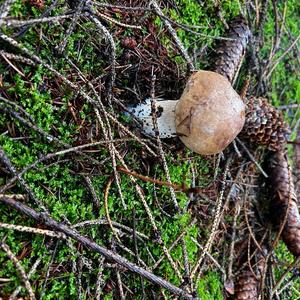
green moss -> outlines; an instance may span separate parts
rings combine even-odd
[[[198,284],[198,288],[197,290],[200,297],[204,300],[210,300],[212,299],[217,300],[221,300],[223,299],[221,279],[218,273],[214,272],[208,272],[206,275],[201,278]]]
[[[36,169],[29,170],[23,177],[36,195],[45,205],[56,220],[63,221],[65,217],[73,224],[86,220],[106,217],[104,206],[104,193],[108,180],[114,174],[110,158],[99,170],[89,166],[85,171],[74,167],[80,159],[75,153],[67,157],[69,161],[53,165],[50,161],[38,165]],[[74,145],[85,141],[79,139],[80,124],[74,122],[71,116],[70,106],[79,103],[80,110],[77,116],[88,124],[94,122],[91,106],[80,99],[66,86],[43,67],[19,66],[24,76],[8,71],[6,64],[0,63],[0,70],[7,98],[16,102],[29,113],[40,128],[67,143]],[[54,53],[54,47],[63,39],[66,29],[71,25],[68,19],[63,24],[39,25],[30,29],[19,38],[20,42],[40,56],[73,81],[83,86],[81,78],[70,71],[70,64],[66,61],[65,56],[69,57],[89,80],[107,74],[107,61],[95,43],[102,40],[95,33],[94,24],[87,22],[81,23],[70,36],[64,53],[62,57]],[[191,220],[190,212],[179,215],[174,211],[168,186],[159,187],[147,182],[137,179],[157,224],[164,243],[168,249],[182,231],[186,230],[185,240],[190,264],[195,265],[199,250],[191,238],[208,237],[209,228],[200,228],[196,225],[187,227]],[[156,260],[165,255],[161,247],[154,241],[154,233],[147,214],[128,175],[120,174],[120,185],[128,210],[123,207],[116,183],[113,182],[109,192],[108,205],[111,219],[132,227],[134,214],[137,229],[151,238],[144,243],[138,242],[139,256],[149,266],[153,265],[153,261],[145,248],[145,244]],[[163,11],[173,20],[182,24],[200,26],[193,29],[202,35],[195,35],[182,29],[176,28],[179,37],[187,49],[192,53],[194,49],[198,50],[205,46],[211,47],[215,37],[224,34],[224,26],[217,14],[213,1],[205,1],[205,5],[199,6],[198,1],[177,0],[178,10],[170,8]],[[0,144],[16,168],[20,170],[43,155],[57,151],[63,147],[47,140],[33,130],[26,127],[21,122],[6,115],[0,115]],[[33,279],[35,291],[40,294],[48,265],[51,260],[53,248],[47,237],[0,229],[0,239],[6,236],[6,242],[17,256],[24,248],[29,249],[26,255],[21,261],[27,273],[37,257],[43,259]],[[62,268],[51,272],[43,299],[76,299],[76,275],[72,271],[72,262],[78,258],[63,241],[58,245],[53,264]],[[165,153],[172,183],[190,186],[192,179],[192,163],[198,172],[197,185],[204,188],[211,182],[212,168],[208,160],[199,156],[186,160],[193,155],[187,152],[182,156],[169,152]],[[295,103],[300,95],[300,88],[296,76],[291,76],[287,70],[291,67],[291,57],[287,56],[276,68],[272,77],[272,98],[275,105]],[[144,162],[141,158],[142,148],[137,142],[127,142],[126,148],[119,147],[126,153],[124,159],[131,169],[159,180],[166,181],[166,176],[160,162],[150,163],[148,174],[144,174]],[[201,299],[222,299],[222,278],[216,270],[210,270],[199,281],[197,290]],[[8,260],[4,252],[0,251],[0,277],[12,279],[0,290],[4,295],[12,292],[21,282],[13,264]],[[112,230],[105,226],[80,228],[81,233],[91,236],[98,244],[111,247]],[[0,204],[1,222],[37,227],[38,224]],[[74,243],[82,255],[86,256],[94,262],[91,271],[83,270],[83,276],[92,291],[95,286],[99,255],[80,247]],[[21,0],[16,0],[10,15],[20,18],[40,15],[39,11]],[[165,258],[154,272],[177,285],[181,284],[169,261]],[[89,172],[100,202],[100,211],[95,215],[90,194],[86,188],[82,175]],[[294,36],[298,35],[295,13],[298,1],[288,1],[286,25]],[[220,9],[225,19],[229,20],[239,13],[239,1],[221,1]],[[142,298],[139,276],[126,275],[122,277],[126,286],[134,291],[136,300]],[[274,32],[273,19],[269,18],[265,26],[266,48],[262,50],[262,55],[267,55]],[[174,261],[180,268],[183,263],[182,247],[179,243],[170,253]],[[178,191],[176,194],[180,207],[185,208],[189,199],[186,194]],[[286,254],[286,249],[281,245],[275,254],[281,259],[291,262],[291,257]],[[109,151],[102,146],[94,156],[99,160],[109,157]],[[160,35],[161,41],[169,51],[174,51],[167,35]],[[17,140],[11,132],[6,132],[8,124],[16,130],[16,136],[25,137]],[[119,119],[124,125],[130,125],[131,120],[123,114]],[[111,271],[106,269],[103,275],[104,281],[111,277]],[[121,36],[133,35],[134,31],[126,28]],[[117,56],[122,56],[122,47],[117,40]],[[24,193],[21,187],[18,183],[11,191]],[[186,64],[180,55],[173,58],[180,64]],[[112,292],[107,292],[102,298],[112,300]],[[132,239],[128,238],[127,245],[131,250],[134,246]],[[203,67],[207,62],[203,60],[197,62],[197,68]],[[0,179],[0,184],[4,184],[10,176],[6,175]],[[135,259],[131,254],[121,253],[131,261]],[[162,28],[161,20],[157,17],[154,22]],[[61,7],[50,14],[54,15],[62,11]],[[144,281],[145,289],[151,286],[149,282]],[[39,210],[31,200],[28,204]],[[147,32],[144,27],[141,33],[146,36]],[[286,37],[285,46],[291,42]],[[117,136],[119,128],[113,127]],[[26,295],[26,291],[22,290],[21,295]],[[230,222],[230,216],[224,220]],[[282,95],[282,87],[286,87]],[[275,275],[280,277],[281,271]],[[284,9],[280,3],[279,9]]]

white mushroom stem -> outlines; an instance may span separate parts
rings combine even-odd
[[[157,109],[156,113],[157,119],[157,124],[160,138],[170,138],[176,136],[175,117],[175,108],[178,100],[171,100],[155,99]],[[153,122],[151,108],[151,99],[146,99],[145,103],[138,104],[137,106],[128,108],[129,113],[130,112],[138,119],[143,123],[143,130],[145,134],[155,137],[156,135]]]

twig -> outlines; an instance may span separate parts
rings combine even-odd
[[[289,265],[285,271],[280,277],[273,288],[271,294],[271,298],[278,289],[287,275],[291,270],[297,266],[300,260],[300,256],[296,258],[295,258],[294,262],[293,262]]]
[[[10,187],[14,182],[18,180],[18,178],[22,176],[31,169],[35,167],[39,164],[46,161],[58,156],[67,154],[73,152],[79,152],[84,149],[87,148],[99,145],[103,145],[113,143],[123,142],[133,140],[131,139],[126,140],[122,139],[116,139],[114,140],[102,141],[85,144],[78,146],[73,147],[66,149],[61,150],[53,153],[50,153],[42,157],[31,164],[27,166],[8,181],[5,185],[0,188],[0,192],[2,193]]]
[[[152,65],[152,69],[151,90],[150,94],[151,98],[151,107],[152,121],[154,128],[155,133],[156,131],[156,138],[159,150],[159,153],[163,164],[163,168],[165,172],[169,188],[169,189],[174,206],[176,211],[179,211],[180,209],[175,193],[174,189],[172,186],[169,169],[166,161],[165,154],[163,149],[161,140],[159,134],[159,130],[157,122],[157,117],[156,113],[157,109],[155,98],[155,83],[156,77],[154,74],[154,70]]]
[[[116,69],[115,71],[116,65],[116,46],[113,38],[109,31],[101,23],[94,15],[90,15],[89,17],[95,24],[103,33],[107,41],[109,42],[110,46],[110,80],[109,93],[107,98],[110,105],[111,107],[111,101],[113,97],[113,92],[112,90],[115,83],[116,73]]]
[[[178,191],[189,192],[196,189],[197,188],[194,188],[186,187],[184,183],[181,185],[176,184],[168,182],[163,181],[145,176],[137,173],[133,171],[128,170],[120,166],[118,166],[117,169],[119,171],[137,178],[143,180],[141,181],[150,182],[161,186],[165,186],[172,187],[173,189]]]
[[[196,219],[193,219],[189,225],[182,231],[171,245],[169,248],[169,252],[170,251],[179,243],[186,233],[188,229],[189,228],[193,226],[197,221]],[[164,257],[162,255],[151,268],[151,270],[153,270],[157,268],[162,261]]]
[[[162,18],[164,23],[166,26],[170,34],[173,38],[176,44],[183,56],[186,60],[191,71],[195,70],[195,68],[191,59],[186,50],[184,46],[178,37],[175,31],[172,27],[170,23],[167,19],[163,18]],[[162,10],[160,8],[158,4],[155,0],[151,0],[149,4],[149,7],[153,6],[153,7],[157,14],[161,17],[163,16]]]
[[[122,160],[121,156],[113,144],[109,144],[109,151],[112,161],[112,165],[114,174],[114,178],[117,186],[118,188],[118,192],[120,196],[121,202],[125,211],[127,208],[127,206],[125,202],[120,183],[120,181],[117,170],[116,156],[120,159]],[[112,136],[112,132],[109,120],[102,102],[101,103],[101,98],[97,97],[102,110],[103,111],[107,126],[107,132],[99,112],[98,108],[94,107],[94,110],[96,114],[97,118],[103,132],[104,136],[106,140],[114,138]]]
[[[17,258],[6,243],[2,241],[0,241],[0,246],[2,249],[13,263],[18,271],[23,282],[29,294],[29,296],[30,300],[34,300],[36,299],[32,288],[27,275],[23,267]],[[15,200],[10,200],[13,201]]]
[[[214,257],[208,252],[205,253],[207,256],[223,274],[226,274],[226,272]],[[204,248],[194,237],[190,237],[193,242],[203,251]]]
[[[16,0],[6,0],[1,4],[0,9],[0,23],[1,21],[1,20],[7,16],[10,10],[12,5],[13,5]]]
[[[42,259],[40,258],[38,258],[33,265],[31,269],[28,274],[28,279],[30,279],[32,275],[36,272],[36,270]],[[13,292],[10,296],[9,299],[10,300],[15,300],[20,292],[22,288],[22,286],[18,286]]]
[[[228,158],[227,163],[226,161],[225,169],[223,175],[222,185],[220,193],[218,198],[216,202],[215,216],[213,222],[210,235],[204,247],[202,252],[193,269],[191,272],[190,278],[193,279],[195,276],[197,271],[202,263],[203,260],[208,252],[209,252],[213,242],[217,230],[220,222],[222,202],[224,194],[226,177],[228,173],[229,167],[231,163],[232,158]],[[199,272],[197,277],[198,277],[200,276],[200,272]],[[197,278],[197,282],[198,282],[198,278]]]
[[[247,227],[249,232],[249,236],[251,237],[256,246],[260,251],[261,252],[263,251],[261,247],[256,239],[249,222],[248,216],[247,212],[246,201],[245,201],[247,196],[248,196],[246,192],[244,202],[244,214]]]
[[[280,222],[280,226],[275,238],[271,246],[271,250],[275,248],[275,247],[278,243],[281,236],[282,231],[284,230],[287,223],[289,214],[290,206],[292,198],[292,185],[290,184],[292,179],[291,172],[289,166],[288,167],[288,171],[289,179],[288,177],[289,183],[289,192],[287,204],[286,209],[282,222]],[[264,284],[266,273],[266,267],[265,267],[262,278],[262,289],[264,288]],[[266,258],[266,262],[270,259],[272,251],[270,251],[267,256]]]
[[[55,255],[56,255],[58,246],[60,242],[60,240],[57,240],[55,244],[55,246],[51,256],[51,258],[46,271],[45,277],[42,288],[40,295],[40,299],[43,299],[43,296],[45,292],[46,287],[50,274],[50,269],[54,261]]]
[[[0,39],[3,39],[11,45],[18,48],[25,54],[30,56],[32,60],[36,62],[41,65],[59,78],[65,83],[72,89],[76,91],[86,99],[87,101],[103,111],[104,115],[109,118],[128,133],[132,137],[134,138],[140,143],[144,146],[151,155],[156,156],[156,153],[152,150],[129,130],[126,127],[116,120],[116,118],[104,109],[103,105],[99,106],[101,101],[96,102],[80,87],[74,83],[69,80],[50,65],[41,60],[41,59],[26,48],[10,37],[4,34],[0,34]],[[48,139],[53,140],[57,140],[56,138],[40,130],[36,130],[43,135]],[[94,89],[93,85],[88,85],[90,86]],[[97,93],[94,94],[97,96]],[[56,142],[60,142],[59,140]]]
[[[4,229],[14,230],[22,232],[26,232],[31,233],[44,235],[61,239],[65,239],[66,237],[65,235],[59,232],[55,232],[50,230],[41,229],[30,227],[17,225],[4,223],[0,222],[0,228],[6,228]],[[5,198],[4,196],[3,198]]]
[[[51,17],[37,18],[38,19],[23,20],[25,21],[14,19],[6,19],[8,20],[3,19],[1,20],[0,18],[0,26],[2,26],[4,25],[8,27],[21,27],[27,25],[39,24],[43,23],[56,22],[62,20],[63,20],[74,17],[74,14],[65,14],[67,15],[63,15]],[[87,13],[81,13],[83,14],[78,14],[81,16],[87,15]]]
[[[215,166],[214,175],[213,179],[216,180],[218,175],[220,163],[223,156],[223,153],[222,152],[218,154],[217,157],[216,163]]]
[[[25,180],[20,176],[16,175],[18,174],[15,168],[12,164],[9,158],[0,146],[0,159],[13,175],[16,176],[22,186],[26,191],[29,195],[32,200],[45,212],[47,211],[47,209],[41,201],[37,198],[32,190]],[[0,193],[3,193],[4,191],[3,187],[0,187]]]
[[[187,293],[183,290],[177,287],[165,280],[142,268],[132,263],[120,255],[116,254],[109,250],[104,247],[97,244],[93,241],[86,237],[80,234],[66,225],[58,222],[53,219],[49,216],[45,214],[37,212],[31,208],[23,204],[11,199],[3,198],[1,201],[5,204],[13,207],[14,208],[39,222],[42,222],[46,225],[52,228],[65,234],[70,237],[79,242],[83,245],[111,260],[115,261],[115,262],[129,270],[142,276],[152,282],[159,285],[164,288],[168,289],[172,293],[175,295],[180,296],[184,299],[195,299],[193,296]]]
[[[234,257],[234,248],[236,240],[236,229],[237,219],[240,213],[240,201],[238,198],[235,203],[234,212],[234,217],[232,227],[232,231],[230,249],[228,261],[228,278],[231,279],[233,278],[233,274],[232,269]]]
[[[124,289],[123,291],[123,286],[120,273],[117,267],[115,270],[117,279],[117,283],[119,292],[119,299],[124,300],[125,300]],[[115,253],[116,252],[114,238],[112,238],[112,249]]]
[[[91,180],[89,176],[83,176],[84,179],[90,192],[92,196],[93,203],[97,211],[98,212],[100,208],[100,202],[99,197],[98,197],[94,188]]]
[[[29,119],[31,123],[34,123],[34,120],[30,114],[24,109],[16,103],[5,98],[0,96],[0,100],[2,101],[6,104],[14,107],[23,114]],[[0,54],[5,54],[6,56],[13,55],[8,53],[7,53],[3,51],[0,51]],[[33,61],[30,62],[34,63]],[[21,56],[20,56],[20,57],[24,58]],[[0,103],[0,104],[4,104],[2,103]]]
[[[148,7],[138,6],[132,6],[134,7],[128,6],[116,5],[108,3],[101,3],[97,1],[96,1],[92,3],[96,6],[110,8],[125,10],[140,11],[153,11],[152,9]]]
[[[84,5],[86,1],[83,1],[81,0],[79,3],[75,12],[73,15],[72,21],[70,25],[66,31],[64,37],[59,45],[57,45],[55,49],[56,49],[58,53],[62,54],[68,42],[70,36],[74,30],[74,29],[76,26],[78,20],[82,14],[82,12]]]
[[[110,178],[107,183],[106,188],[105,186],[104,197],[104,204],[106,215],[107,220],[110,227],[113,233],[113,234],[119,243],[122,244],[122,243],[119,237],[117,232],[114,227],[111,220],[108,207],[108,198],[110,187],[112,183],[112,178]]]
[[[277,107],[278,110],[283,110],[296,109],[300,109],[300,104],[289,104],[285,105],[282,105]]]
[[[102,290],[104,286],[105,282],[103,279],[103,269],[104,257],[100,257],[99,260],[99,267],[98,265],[99,270],[97,276],[96,286],[95,297],[96,300],[100,300],[101,298]]]
[[[184,277],[185,279],[189,279],[190,271],[189,263],[188,258],[188,254],[186,244],[184,237],[181,238],[181,243],[183,255],[184,263],[184,268],[185,272]]]
[[[108,221],[105,219],[102,219],[98,220],[84,221],[80,223],[78,223],[72,226],[73,228],[89,226],[96,225],[108,224]],[[125,230],[131,234],[133,233],[133,229],[132,229],[129,227],[119,223],[112,221],[111,222],[114,226],[122,229]],[[144,234],[137,231],[136,232],[137,237],[142,239],[149,240],[149,238],[145,235]]]
[[[271,68],[267,74],[266,77],[267,81],[269,79],[272,73],[277,66],[290,51],[296,46],[298,41],[300,37],[300,33],[295,40],[293,42],[284,52],[276,61],[274,61]]]
[[[140,266],[140,260],[138,247],[136,231],[136,211],[137,210],[133,209],[133,231],[132,235],[134,243],[134,247],[135,257],[136,255],[138,265]],[[144,281],[142,277],[140,275],[140,279],[142,291],[143,297],[146,298],[145,292]]]
[[[96,13],[97,15],[98,16],[106,20],[111,22],[112,23],[125,28],[136,29],[142,29],[142,27],[140,26],[135,25],[125,24],[114,19],[104,14],[97,11]]]
[[[0,110],[4,110],[3,111],[8,113],[29,128],[35,131],[45,138],[47,141],[52,142],[56,142],[56,143],[65,147],[70,148],[71,146],[48,133],[39,127],[23,118],[20,114],[15,111],[13,111],[10,109],[3,107],[0,106]],[[78,151],[82,156],[93,162],[93,163],[98,165],[102,163],[92,157],[90,157],[84,153],[81,153],[81,151]]]
[[[256,166],[266,179],[267,177],[268,179],[268,175],[266,173],[262,168],[259,163],[258,163],[254,157],[249,151],[243,142],[237,137],[236,136],[236,141],[240,144],[243,149],[249,157],[250,159]]]
[[[295,275],[292,275],[289,279],[283,286],[278,292],[277,290],[277,295],[279,295],[285,290],[286,290],[289,286],[291,290],[292,289],[294,288],[293,285],[297,284],[297,281],[295,279]],[[300,296],[300,293],[297,289],[296,291],[298,296]],[[294,290],[295,292],[295,289]]]
[[[10,61],[2,51],[1,50],[0,54],[7,63],[19,74],[23,77],[25,77],[24,73],[19,70],[15,65],[10,62]]]
[[[73,258],[72,263],[72,272],[77,275],[76,276],[75,280],[76,280],[77,298],[78,300],[82,300],[83,299],[82,294],[82,276],[83,260],[82,256],[80,254],[76,254],[77,258],[75,261]]]

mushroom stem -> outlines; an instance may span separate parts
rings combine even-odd
[[[154,126],[152,118],[151,105],[151,99],[146,99],[145,102],[133,107],[128,108],[128,111],[132,113],[137,118],[142,121],[143,125],[143,132],[148,135],[154,137],[158,135],[162,138],[170,138],[176,136],[175,117],[175,108],[178,100],[169,100],[155,99],[157,108],[156,115],[157,119],[158,133],[155,132]]]

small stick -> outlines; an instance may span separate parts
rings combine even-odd
[[[178,191],[189,192],[196,191],[200,190],[197,188],[189,187],[185,186],[185,184],[180,185],[151,178],[137,173],[138,172],[128,170],[122,167],[123,166],[118,166],[117,169],[119,171],[137,178],[142,180],[146,182],[150,182],[161,186],[166,186],[171,187]]]
[[[97,220],[97,219],[95,220],[89,220],[78,223],[72,226],[73,228],[89,226],[95,225],[99,225],[108,224],[108,221],[105,219],[101,219]],[[126,231],[131,234],[133,233],[133,229],[129,227],[119,223],[112,221],[112,224],[116,227],[120,228]],[[149,240],[149,238],[145,235],[144,234],[139,232],[140,231],[135,231],[137,238],[141,239]]]
[[[195,68],[191,59],[186,50],[184,46],[178,37],[175,31],[172,27],[169,21],[164,18],[163,19],[163,14],[158,4],[155,0],[151,0],[149,6],[153,6],[153,7],[156,12],[158,16],[162,17],[163,21],[167,28],[170,34],[173,38],[174,39],[176,44],[183,56],[186,60],[191,71],[195,70]]]
[[[214,257],[208,252],[205,253],[207,256],[215,265],[223,274],[226,274],[226,272]],[[191,239],[203,252],[204,247],[193,237],[191,235]]]
[[[141,26],[126,24],[118,21],[102,13],[98,12],[96,12],[97,15],[102,18],[106,20],[106,21],[110,21],[110,22],[125,28],[138,29],[140,29],[141,31],[142,27]]]
[[[187,229],[193,226],[197,221],[196,219],[193,219],[189,225],[182,231],[176,239],[171,245],[169,248],[169,252],[170,251],[179,243],[186,233]],[[157,268],[162,261],[164,257],[165,256],[161,256],[151,268],[151,270],[153,270]]]
[[[16,256],[14,254],[9,247],[5,242],[1,241],[0,244],[0,246],[2,249],[13,263],[18,271],[20,275],[29,294],[30,300],[34,300],[36,299],[32,288],[27,275],[23,267],[20,263]]]
[[[55,232],[51,230],[47,230],[30,227],[17,225],[4,223],[0,222],[0,228],[6,228],[4,229],[14,230],[22,232],[26,232],[31,233],[44,235],[61,239],[65,239],[66,237],[65,235],[59,232]]]
[[[105,186],[104,199],[104,203],[106,215],[106,217],[108,221],[108,223],[113,233],[113,234],[116,238],[119,243],[122,244],[122,243],[117,233],[117,232],[114,227],[111,220],[108,207],[108,196],[111,184],[112,184],[113,180],[114,179],[110,178],[107,183],[106,188]]]
[[[38,258],[33,265],[31,269],[28,274],[28,279],[30,279],[32,275],[36,272],[36,270],[42,259],[40,258]],[[22,286],[18,286],[11,295],[10,294],[9,300],[15,300],[20,292],[22,288]]]
[[[58,246],[60,242],[60,240],[57,240],[55,244],[54,250],[53,250],[49,264],[48,264],[46,272],[45,277],[42,288],[40,295],[40,299],[43,299],[43,296],[45,292],[46,287],[50,274],[50,270],[52,263],[53,265],[54,259],[55,257],[57,252]]]
[[[76,11],[73,18],[72,18],[70,26],[67,29],[61,42],[55,48],[58,53],[61,54],[63,53],[66,46],[69,40],[69,38],[73,32],[79,19],[83,9],[84,3],[87,1],[80,1],[77,7],[76,6]]]
[[[22,72],[11,62],[10,61],[3,52],[0,52],[0,54],[7,63],[19,74],[23,77],[26,77],[24,73]]]
[[[83,176],[84,179],[90,192],[92,196],[92,200],[95,207],[97,211],[98,212],[100,208],[100,202],[99,197],[98,197],[94,188],[91,180],[89,176]]]
[[[300,256],[298,256],[287,268],[283,274],[281,275],[279,279],[276,283],[271,292],[271,298],[278,289],[283,281],[286,277],[289,272],[295,267],[297,266],[300,260]]]
[[[157,133],[156,136],[157,142],[159,149],[159,153],[162,160],[164,170],[166,175],[167,181],[170,184],[172,184],[169,170],[165,156],[164,150],[163,149],[161,140],[159,136],[159,130],[157,122],[157,114],[156,116],[157,107],[155,99],[155,84],[156,76],[152,73],[154,73],[153,66],[152,67],[152,71],[151,94],[151,108],[152,120],[155,132]],[[174,189],[170,186],[168,187],[170,187],[169,191],[170,191],[171,198],[174,204],[175,209],[178,211],[180,210],[179,206]]]
[[[293,42],[284,52],[273,64],[272,67],[266,76],[266,79],[269,79],[272,73],[277,66],[288,53],[296,46],[298,41],[300,37],[300,33],[295,40]]]
[[[95,297],[96,300],[100,300],[101,298],[102,290],[104,286],[105,282],[103,279],[103,264],[105,259],[102,257],[100,257],[99,260],[99,265],[98,269],[99,269],[97,276],[96,286]]]
[[[227,174],[228,174],[230,163],[231,165],[231,156],[227,161],[225,167],[225,169],[223,175],[222,186],[216,204],[216,208],[215,215],[212,226],[210,234],[203,249],[203,251],[200,256],[193,269],[191,272],[190,278],[192,279],[195,277],[196,273],[203,261],[206,255],[210,250],[218,228],[221,218],[221,211],[223,198],[226,185],[225,183]],[[197,276],[197,283],[201,274],[201,270],[200,270]]]
[[[235,203],[234,212],[234,217],[232,227],[232,231],[230,248],[229,257],[228,262],[229,260],[228,267],[228,278],[231,279],[233,278],[233,274],[232,269],[234,258],[234,248],[236,241],[237,223],[237,219],[240,213],[241,208],[240,207],[240,199],[237,199]]]
[[[0,9],[0,21],[7,16],[9,12],[11,7],[14,3],[17,0],[6,0],[5,2],[1,4]]]
[[[254,157],[249,151],[243,142],[237,137],[236,136],[236,141],[241,145],[243,149],[249,157],[250,159],[256,166],[263,175],[264,177],[268,178],[268,175],[266,173],[259,164]]]
[[[19,20],[15,19],[1,20],[0,18],[0,26],[2,26],[4,25],[8,27],[21,27],[27,25],[38,24],[51,22],[55,22],[69,18],[75,17],[74,16],[74,14],[65,14],[67,15],[63,15],[51,17],[47,17],[34,19],[26,20]],[[85,13],[81,14],[79,15],[88,15]]]

